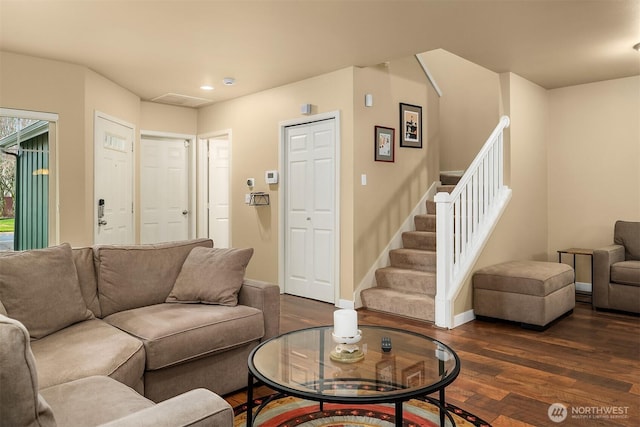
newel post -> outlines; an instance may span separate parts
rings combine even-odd
[[[447,328],[451,327],[451,305],[448,299],[448,291],[451,281],[453,258],[453,205],[450,194],[445,192],[440,192],[435,195],[434,200],[436,204],[436,255],[437,259],[436,270],[436,279],[437,281],[435,303],[435,320],[436,326]]]

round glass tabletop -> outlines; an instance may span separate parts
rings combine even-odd
[[[346,347],[346,352],[340,352],[332,335],[333,326],[324,326],[293,331],[268,340],[257,347],[249,356],[249,368],[252,375],[273,389],[292,395],[313,400],[348,403],[353,402],[365,403],[403,401],[415,396],[426,395],[444,388],[456,378],[460,369],[460,360],[451,348],[432,338],[416,333],[393,328],[373,326],[360,326],[361,337],[354,347]],[[391,345],[390,351],[384,351],[381,344],[384,338],[389,338]]]

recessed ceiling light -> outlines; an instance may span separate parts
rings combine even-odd
[[[638,43],[634,45],[633,48],[634,49],[637,51],[640,51],[640,43]]]
[[[231,77],[226,77],[223,79],[223,83],[227,86],[231,86],[235,84],[235,79]]]
[[[214,87],[209,85],[204,85],[199,88],[206,91],[210,91],[214,89]]]

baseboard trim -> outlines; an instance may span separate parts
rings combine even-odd
[[[592,293],[592,285],[591,283],[583,282],[575,282],[576,291]]]
[[[467,323],[475,319],[475,315],[473,310],[469,310],[467,311],[454,316],[454,323],[453,328],[457,327],[465,323]]]

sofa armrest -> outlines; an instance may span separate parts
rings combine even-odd
[[[159,403],[154,406],[144,409],[108,423],[102,425],[101,427],[134,427],[159,426],[163,427],[192,426],[203,427],[207,426],[216,427],[233,427],[233,409],[223,398],[206,389],[195,389]]]
[[[610,281],[610,272],[612,264],[623,261],[625,256],[624,247],[620,245],[611,245],[595,249],[593,253],[593,276],[592,280],[593,284],[592,293],[593,305],[596,307],[609,308],[608,288]]]
[[[280,287],[274,284],[262,281],[250,279],[244,279],[243,285],[240,290],[237,303],[259,309],[263,312],[264,318],[265,333],[263,341],[279,334],[280,311]]]

